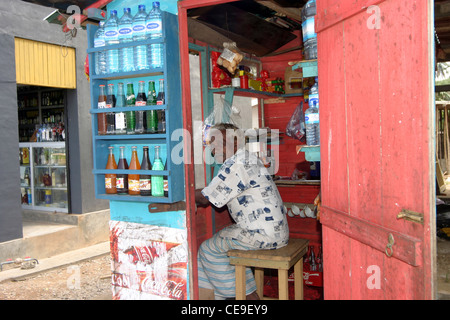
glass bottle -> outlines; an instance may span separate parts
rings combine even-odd
[[[157,98],[157,105],[164,105],[165,103],[165,96],[164,83],[164,79],[159,79],[159,90]]]
[[[98,134],[101,135],[105,135],[107,130],[106,117],[106,113],[99,113],[97,114],[98,128]],[[99,93],[98,104],[97,109],[105,109],[106,107],[105,85],[100,85],[99,88]]]
[[[144,91],[145,82],[143,81],[139,81],[138,88],[138,96],[137,94],[135,105],[138,106],[146,106],[147,102],[147,98]],[[140,110],[135,112],[136,122],[135,133],[141,134],[145,131],[144,127],[144,123],[145,111]]]
[[[159,90],[157,98],[157,105],[164,105],[165,103],[165,94],[164,83],[164,79],[160,79],[159,82]],[[165,111],[163,110],[159,110],[157,111],[158,115],[158,132],[161,133],[165,133]]]
[[[115,108],[116,100],[116,98],[114,94],[114,84],[108,84],[107,91],[106,104],[106,108],[108,109]],[[106,113],[107,125],[107,134],[114,134],[115,132],[115,114],[112,112],[108,112]]]
[[[151,192],[152,196],[160,197],[164,196],[164,185],[163,176],[161,175],[152,175],[151,178]],[[155,146],[155,157],[154,162],[152,168],[152,170],[164,170],[164,166],[161,160],[160,155],[160,146]]]
[[[150,133],[157,133],[158,129],[158,119],[157,110],[148,110],[146,113],[146,120],[147,132]],[[149,81],[149,85],[147,101],[147,105],[157,105],[157,99],[155,86],[155,82],[153,81]]]
[[[120,194],[127,194],[128,192],[128,175],[126,174],[117,174],[116,177],[116,183],[117,193]],[[118,167],[119,170],[127,170],[128,168],[128,164],[126,159],[124,155],[124,151],[125,147],[121,145],[120,149],[120,153]]]
[[[143,196],[150,196],[151,194],[151,175],[145,174],[141,174],[140,177],[140,195]],[[151,164],[149,156],[149,147],[144,145],[143,150],[143,157],[141,163],[141,170],[151,170]]]
[[[126,134],[127,122],[126,116],[125,112],[119,112],[115,114],[115,133],[118,134]],[[116,103],[116,107],[120,108],[126,106],[126,99],[124,93],[123,83],[118,83],[118,90]]]
[[[164,197],[168,197],[168,192],[169,188],[168,181],[168,177],[166,174],[163,178],[164,190]],[[168,169],[168,163],[169,159],[167,158],[165,163],[164,170],[167,171]]]
[[[135,112],[133,111],[128,111],[126,112],[127,124],[127,128],[126,130],[127,134],[134,134],[135,132],[136,119],[135,118]],[[133,83],[127,83],[127,90],[126,103],[127,107],[131,107],[130,106],[134,107],[136,101],[134,93]]]
[[[139,195],[140,193],[140,187],[139,174],[128,174],[128,194],[133,195]],[[140,170],[140,164],[138,160],[137,150],[137,146],[133,146],[132,149],[132,155],[129,168],[131,170]]]
[[[116,180],[116,174],[105,174],[105,190],[107,194],[115,194],[117,193]],[[116,163],[115,158],[113,152],[114,147],[110,146],[109,149],[109,154],[107,162],[106,169],[117,169],[118,167]]]

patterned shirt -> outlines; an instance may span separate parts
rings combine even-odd
[[[210,184],[202,190],[202,194],[213,204],[220,208],[227,204],[229,212],[236,224],[222,229],[219,236],[233,238],[239,240],[256,248],[267,249],[273,249],[282,247],[288,243],[289,231],[286,216],[286,211],[277,188],[268,171],[258,157],[244,149],[239,149],[235,155],[226,160]]]

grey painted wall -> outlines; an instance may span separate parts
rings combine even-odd
[[[42,19],[54,10],[45,7],[17,0],[0,0],[0,71],[0,108],[1,112],[0,121],[0,182],[0,237],[0,242],[22,237],[22,218],[20,202],[18,141],[18,129],[17,96],[15,78],[14,36],[49,43],[69,46],[76,48],[77,82],[77,90],[68,90],[68,108],[67,112],[68,124],[69,153],[72,213],[84,213],[109,208],[108,201],[95,199],[94,190],[91,127],[89,82],[84,74],[84,62],[86,57],[87,39],[85,30],[78,30],[75,38],[66,40],[66,35],[62,31],[60,25],[50,24]],[[16,149],[18,152],[9,152]]]

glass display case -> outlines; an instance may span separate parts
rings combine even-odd
[[[44,143],[19,143],[21,159],[20,169],[22,200],[22,206],[28,209],[63,212],[68,212],[69,205],[68,190],[68,178],[66,152],[65,142],[48,142]],[[24,154],[28,155],[28,159]]]

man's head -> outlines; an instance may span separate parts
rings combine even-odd
[[[211,151],[217,163],[223,163],[227,159],[234,155],[239,148],[243,142],[243,136],[241,130],[236,127],[235,125],[227,123],[220,123],[211,127],[210,134],[210,143]]]

